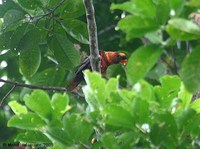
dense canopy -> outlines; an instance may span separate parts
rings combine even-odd
[[[84,80],[74,92],[66,92],[65,88],[74,77],[76,71],[87,57],[91,55],[89,35],[87,17],[92,17],[85,14],[84,0],[2,0],[0,7],[0,103],[0,147],[28,146],[38,148],[78,148],[95,149],[104,148],[108,149],[135,148],[200,148],[200,102],[199,98],[200,82],[200,6],[199,0],[96,0],[90,0],[94,5],[99,50],[106,51],[120,52],[126,54],[128,61],[125,69],[120,63],[109,66],[105,74],[87,70],[83,72],[85,81]]]

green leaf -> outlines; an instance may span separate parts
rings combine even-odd
[[[66,36],[59,34],[54,34],[51,39],[49,43],[48,42],[49,47],[53,52],[54,50],[54,54],[56,58],[56,59],[61,66],[66,69],[69,70],[78,65],[80,61],[80,57],[79,52],[75,49],[73,44],[68,40]]]
[[[75,39],[84,44],[88,44],[89,43],[88,40],[88,36],[87,25],[83,22],[79,20],[75,19],[66,19],[61,23],[63,24],[61,24],[64,30]]]
[[[40,2],[39,0],[18,0],[19,4],[23,7],[27,9],[33,10],[37,9],[38,5]]]
[[[130,113],[120,106],[119,106],[115,104],[112,104],[108,105],[103,109],[102,114],[105,120],[104,120],[106,124],[111,125],[117,127],[128,128],[132,128],[134,125],[134,119],[131,115]]]
[[[191,21],[184,19],[180,18],[177,18],[169,20],[166,30],[172,38],[173,38],[177,40],[185,41],[190,40],[199,39],[200,37],[200,30],[199,26],[194,23]]]
[[[18,116],[16,115],[14,116],[9,120],[7,125],[9,126],[7,127],[15,127],[20,129],[35,130],[39,130],[43,128],[43,126],[44,128],[46,124],[45,123],[39,116],[34,113],[29,113],[25,114],[22,114]]]
[[[26,23],[24,23],[22,24],[16,28],[16,29],[13,34],[11,38],[11,44],[12,42],[11,47],[12,48],[17,48],[19,44],[21,39],[22,39],[25,34],[26,33],[31,29],[33,29],[33,25]]]
[[[164,25],[168,19],[168,18],[170,14],[170,5],[169,0],[156,0],[154,2],[156,1],[156,20],[160,23],[158,24]]]
[[[155,44],[162,44],[163,41],[162,32],[161,30],[157,30],[157,31],[150,32],[146,34],[145,33],[145,37],[152,43]]]
[[[105,88],[105,79],[102,78],[101,74],[100,74],[96,72],[92,72],[89,70],[85,70],[84,73],[85,80],[87,84],[91,89],[96,90],[94,89],[99,89],[100,86],[104,86],[102,90]],[[98,82],[98,83],[96,82],[97,80]]]
[[[9,49],[10,49],[11,45],[12,45],[10,40],[7,39],[11,39],[13,32],[11,31],[8,32],[5,32],[1,34],[0,35],[0,50]]]
[[[81,117],[78,115],[72,114],[72,115],[68,117],[66,116],[64,119],[64,127],[66,131],[67,132],[69,137],[73,142],[78,143],[80,142],[88,144],[90,141],[90,137],[93,131],[93,127],[90,123],[86,121]]]
[[[85,70],[84,73],[85,80],[87,84],[87,86],[83,87],[83,91],[85,95],[85,98],[87,102],[91,108],[100,109],[104,107],[106,102],[106,97],[105,90],[106,86],[105,79],[102,78],[101,74],[100,74],[96,72],[90,72],[89,70]]]
[[[41,61],[41,55],[40,50],[38,46],[39,43],[41,43],[45,42],[47,33],[47,30],[39,28],[35,28],[26,33],[20,41],[18,48],[19,51],[20,49],[20,53],[19,62],[20,68],[23,75],[28,78],[33,76],[37,71],[40,65]]]
[[[103,145],[105,148],[114,149],[120,149],[118,142],[117,144],[117,140],[114,135],[115,134],[109,133],[104,133],[101,139],[101,141]]]
[[[26,47],[38,45],[44,43],[46,43],[46,39],[48,31],[49,30],[43,29],[45,28],[41,28],[35,27],[35,28],[31,25],[29,25],[27,29],[29,31],[27,32],[26,33],[20,41],[18,49],[21,50],[21,48]]]
[[[123,133],[118,136],[117,137],[119,143],[120,141],[120,148],[125,148],[129,149],[127,148],[132,148],[132,147],[137,145],[138,141],[138,136],[134,135],[137,133],[133,130],[131,131],[127,131]]]
[[[59,5],[60,1],[56,0],[43,0],[41,1],[46,1],[46,5],[50,8],[53,9],[58,5]],[[67,5],[68,0],[65,0],[62,4],[62,5],[57,8],[54,13],[56,14],[60,14],[65,6]]]
[[[178,92],[178,97],[181,101],[179,108],[182,110],[184,110],[189,106],[192,99],[192,95],[193,96],[190,92],[188,92],[182,82],[181,86],[179,94]]]
[[[158,81],[159,79],[160,78],[166,74],[167,70],[167,66],[163,63],[161,63],[157,64],[153,69],[151,69],[147,75],[148,80],[149,79]]]
[[[120,4],[116,4],[112,3],[111,8],[111,10],[116,10],[117,9],[129,12],[130,13],[135,14],[134,11],[135,13],[136,11],[136,15],[140,15],[140,13],[138,14],[136,5],[131,1],[127,1],[129,2],[125,2]]]
[[[48,143],[49,146],[51,142],[43,133],[42,133],[38,131],[26,131],[26,132],[18,134],[16,138],[14,139],[20,142],[28,143],[37,144],[41,144],[42,147],[42,145],[46,146],[45,145],[44,143]]]
[[[192,7],[200,7],[200,1],[198,0],[191,0],[187,2],[186,5]]]
[[[107,97],[107,102],[110,103],[120,103],[122,99],[121,94],[120,95],[121,91],[123,92],[124,91],[127,91],[127,92],[125,92],[124,93],[126,96],[126,94],[128,91],[129,93],[129,91],[122,89],[124,90],[117,90],[119,91],[115,92],[111,92],[110,96]],[[128,105],[126,105],[126,101],[123,101],[123,104],[124,102],[126,106],[128,106],[129,110],[130,109],[130,105]],[[128,103],[131,103],[129,100]],[[125,107],[124,105],[122,106]],[[120,105],[122,105],[121,103]],[[128,95],[130,94],[127,95],[129,97]]]
[[[132,90],[135,96],[147,101],[149,100],[153,100],[154,99],[154,95],[153,86],[151,86],[148,82],[141,80],[143,81],[138,82],[140,83],[135,84]]]
[[[175,119],[174,118],[171,114],[166,112],[167,113],[155,115],[156,116],[155,119],[156,119],[154,124],[152,128],[151,129],[150,134],[150,138],[153,143],[158,146],[163,146],[171,148],[175,148],[175,146],[177,142],[177,135],[178,131]]]
[[[26,95],[25,94],[24,99],[26,106],[36,113],[44,120],[48,122],[52,119],[52,110],[49,97],[48,94],[41,90],[36,90],[34,91],[33,91],[31,95]]]
[[[169,0],[170,5],[171,9],[173,9],[175,12],[177,17],[180,13],[181,13],[184,7],[185,1],[186,0]]]
[[[194,109],[190,108],[187,109],[183,112],[182,113],[177,119],[178,125],[180,130],[181,128],[182,132],[182,136],[194,135],[198,136],[200,132],[199,129],[196,129],[199,127],[200,119],[200,115],[198,114],[197,113]]]
[[[134,99],[133,106],[133,112],[135,123],[139,124],[143,124],[148,122],[149,120],[149,113],[150,115],[149,105],[146,101],[139,98],[135,98],[137,99]]]
[[[181,77],[187,90],[193,93],[198,91],[200,88],[200,61],[199,57],[200,53],[200,46],[197,46],[197,47],[193,49],[191,53],[186,56],[184,60],[180,71]]]
[[[68,134],[66,130],[63,130],[63,128],[52,127],[48,127],[50,128],[47,128],[47,133],[49,136],[49,138],[54,140],[54,142],[58,142],[59,144],[63,144],[69,146],[73,144],[72,140],[70,139]]]
[[[127,11],[137,16],[141,17],[145,17],[154,18],[156,14],[156,11],[154,3],[153,4],[152,0],[145,0],[141,1],[137,0],[131,0],[133,1],[123,3],[121,4],[113,4],[111,5],[111,9],[119,9],[125,11]]]
[[[22,50],[21,50],[19,59],[19,63],[20,69],[23,75],[28,78],[33,76],[37,71],[40,65],[41,61],[41,54],[40,50],[38,46],[31,46],[33,47],[29,46],[31,47],[27,47]]]
[[[178,125],[178,127],[182,129],[184,127],[185,128],[189,126],[192,121],[192,118],[193,120],[196,114],[196,111],[195,110],[191,108],[188,108],[182,112],[180,116],[179,115],[177,119]]]
[[[8,0],[10,1],[3,1],[5,2],[1,5],[0,6],[0,11],[1,9],[0,14],[0,18],[4,18],[3,17],[7,11],[13,9],[17,10],[21,10],[17,3],[14,2],[14,1]]]
[[[107,96],[106,94],[107,97],[111,96],[112,91],[113,92],[116,92],[118,88],[119,85],[118,80],[119,82],[119,78],[110,78],[106,84],[106,90],[105,88],[106,92]]]
[[[66,145],[60,143],[55,141],[56,142],[52,144],[54,145],[50,148],[53,149],[65,149],[66,147]],[[48,147],[48,149],[49,149],[49,148]]]
[[[141,79],[145,77],[145,76],[148,72],[155,64],[162,53],[162,49],[158,46],[154,45],[150,45],[142,47],[141,47],[134,52],[129,59],[127,66],[127,76],[132,84],[134,84],[140,80]]]
[[[190,107],[196,111],[198,113],[200,113],[200,100],[198,99],[195,100],[195,101],[191,103]]]
[[[85,15],[85,10],[84,5],[82,0],[75,0],[77,1],[72,0],[68,0],[65,4],[65,6],[62,11],[61,16],[61,18],[77,18],[83,15],[84,13]]]
[[[56,112],[57,117],[61,117],[67,110],[67,108],[69,101],[69,96],[65,94],[61,95],[63,94],[55,93],[52,97],[52,102],[51,100],[52,107],[54,111],[55,114]]]
[[[1,20],[0,20],[0,27],[1,29],[3,25],[3,21]]]
[[[144,1],[136,0],[132,0],[132,1],[136,6],[138,10],[138,11],[140,14],[140,16],[148,17],[150,18],[154,18],[156,14],[156,10],[155,5],[152,0],[142,0]]]
[[[5,13],[4,18],[4,25],[5,27],[13,25],[24,18],[24,13],[22,11],[14,9],[10,9],[12,10],[9,10]]]
[[[172,76],[166,75],[161,78],[160,79],[161,86],[155,86],[154,89],[157,99],[160,103],[160,105],[166,107],[170,107],[174,98],[177,97],[179,91],[181,86],[181,81],[179,77],[177,76]]]
[[[131,91],[124,89],[120,90],[118,90],[119,97],[116,96],[115,94],[112,94],[111,100],[113,98],[117,101],[115,102],[118,103],[120,102],[123,107],[124,108],[130,112],[131,114],[132,112],[132,103],[134,99],[134,93]],[[116,100],[116,98],[120,98],[117,100]],[[115,96],[114,96],[112,95],[115,95]],[[123,102],[122,100],[123,98]]]
[[[146,34],[147,33],[154,31],[159,27],[157,23],[153,19],[145,18],[137,16],[130,16],[130,15],[126,17],[118,22],[118,25],[119,29],[123,30],[127,35],[126,34],[126,39],[129,40],[133,38],[140,37]],[[144,25],[141,25],[142,24]]]
[[[38,72],[32,77],[28,80],[32,83],[30,84],[41,86],[61,86],[62,83],[65,78],[64,79],[65,75],[65,70],[61,68],[48,68],[42,71],[43,72]]]
[[[43,1],[39,0],[37,1],[40,1],[40,5],[44,7],[47,6],[49,6],[49,4],[51,0],[41,0]]]
[[[16,115],[25,114],[28,112],[26,107],[20,104],[16,101],[10,101],[8,104]]]

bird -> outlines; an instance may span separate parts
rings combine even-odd
[[[100,56],[101,60],[101,73],[104,74],[109,66],[115,64],[121,63],[124,67],[127,63],[127,58],[125,54],[120,52],[106,51],[99,51]],[[84,76],[83,71],[87,69],[92,70],[90,62],[90,57],[87,57],[78,67],[77,71],[76,71],[74,76],[73,78],[67,86],[66,89],[69,92],[73,91],[84,79]]]

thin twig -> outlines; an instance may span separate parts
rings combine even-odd
[[[174,69],[173,65],[172,67],[170,63],[165,60],[165,59],[161,57],[161,59],[171,70],[171,74]]]
[[[98,36],[99,36],[107,32],[115,27],[115,25],[113,24],[103,29],[98,32]]]
[[[51,14],[55,14],[54,13],[65,1],[66,0],[61,0],[56,6],[47,13],[45,14],[39,15],[32,18],[38,18],[36,20],[36,24],[43,18],[47,16],[50,16]]]
[[[2,99],[0,103],[0,107],[1,107],[6,98],[12,93],[12,90],[13,92],[16,87],[16,85],[12,85],[14,86],[8,91],[10,92],[7,92],[7,93]]]
[[[66,88],[62,87],[56,87],[42,86],[31,85],[18,82],[7,80],[0,79],[0,82],[5,82],[3,83],[11,84],[16,86],[21,87],[32,89],[39,89],[44,90],[59,91],[65,91],[66,92],[67,91]]]
[[[100,68],[101,61],[98,48],[98,47],[97,30],[95,18],[95,13],[93,4],[92,0],[83,0],[85,7],[87,21],[88,29],[89,38],[90,50],[90,58],[91,66],[93,71],[101,72],[101,66]]]
[[[63,0],[59,2],[53,9],[48,12],[48,13],[36,16],[34,17],[43,17],[48,16],[53,13],[55,12],[55,10],[59,8],[65,1],[66,0]]]
[[[85,144],[81,142],[80,141],[81,146],[86,149],[90,149],[90,147]]]

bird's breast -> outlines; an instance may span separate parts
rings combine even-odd
[[[102,59],[101,62],[101,73],[105,73],[108,66],[106,62]]]

